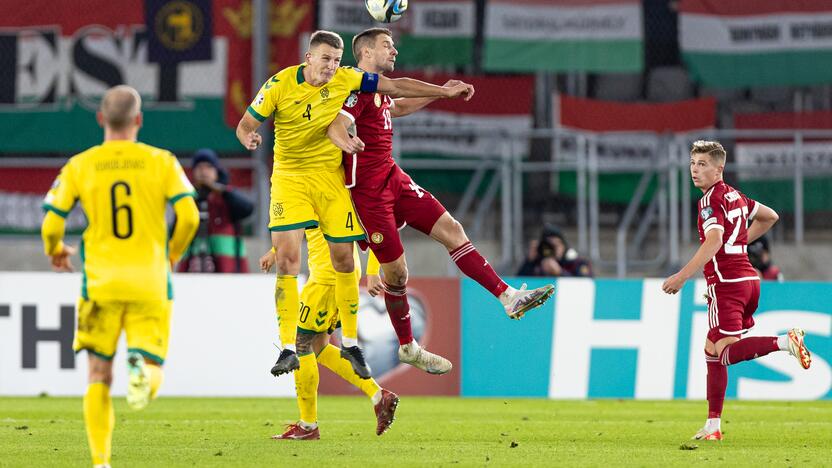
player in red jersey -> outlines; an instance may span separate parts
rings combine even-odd
[[[448,360],[421,349],[412,336],[406,288],[408,274],[404,252],[398,230],[407,224],[441,243],[462,272],[476,281],[500,300],[509,318],[518,319],[528,311],[544,303],[555,292],[552,285],[530,290],[512,288],[504,282],[470,242],[462,227],[430,193],[419,186],[392,159],[392,118],[410,114],[432,102],[431,98],[394,99],[375,93],[353,93],[347,98],[341,111],[328,129],[328,137],[343,151],[346,180],[367,238],[359,243],[363,249],[371,248],[380,262],[384,276],[383,284],[378,280],[368,283],[371,296],[383,292],[388,313],[400,342],[399,360],[431,373],[440,374],[448,372],[452,366]],[[352,48],[359,68],[367,72],[382,74],[394,70],[397,53],[390,30],[373,27],[354,36]]]
[[[786,335],[779,336],[739,338],[754,325],[753,314],[757,308],[760,290],[759,276],[747,258],[747,245],[767,232],[778,219],[777,213],[770,208],[745,196],[722,180],[726,157],[726,152],[720,143],[700,140],[693,143],[691,151],[690,168],[693,184],[705,194],[699,201],[698,229],[701,245],[693,257],[680,271],[666,279],[662,287],[664,293],[675,294],[682,288],[686,280],[703,267],[707,285],[709,329],[705,344],[705,359],[707,366],[707,394],[709,413],[705,426],[695,434],[694,439],[721,440],[720,420],[727,383],[727,366],[764,356],[775,351],[786,351],[795,357],[805,370],[811,365],[811,356],[804,343],[804,331],[799,328],[791,328]],[[748,227],[748,220],[755,221]]]

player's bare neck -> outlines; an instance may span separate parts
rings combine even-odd
[[[117,141],[130,141],[135,142],[137,139],[137,129],[133,129],[117,131],[107,128],[105,131],[104,142]]]
[[[364,72],[371,73],[379,74],[380,75],[385,72],[371,62],[368,63],[361,60],[357,65],[359,69],[363,70]]]
[[[317,80],[313,77],[309,66],[307,64],[302,70],[304,81],[310,85],[314,87],[318,87],[322,86],[327,83],[322,80]]]

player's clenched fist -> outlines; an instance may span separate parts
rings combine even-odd
[[[463,97],[466,101],[470,100],[473,96],[475,92],[474,86],[460,81],[455,80],[451,80],[442,87],[446,89],[447,94],[446,97],[450,98]],[[448,84],[452,82],[456,82],[453,84]]]
[[[241,141],[244,147],[249,150],[253,150],[257,149],[262,142],[262,138],[260,134],[255,131],[251,131],[246,134]]]

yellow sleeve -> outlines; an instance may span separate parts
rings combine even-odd
[[[79,197],[79,192],[73,178],[72,161],[64,166],[45,197],[42,207],[44,211],[54,213],[62,218],[66,218],[72,209]]]
[[[192,197],[196,195],[194,188],[188,179],[185,173],[177,159],[173,154],[169,154],[169,165],[167,172],[165,186],[165,195],[171,205],[175,205],[178,200],[188,196]]]
[[[365,273],[367,275],[379,275],[380,266],[379,262],[372,251],[373,250],[369,250],[368,255],[367,263]]]
[[[365,72],[359,69],[347,66],[339,68],[342,72],[340,75],[341,79],[345,81],[348,89],[351,91],[358,91],[372,93],[377,92],[378,82],[378,74]]]
[[[199,212],[193,197],[184,197],[176,201],[173,206],[176,216],[176,222],[175,227],[168,244],[168,251],[169,259],[173,261],[178,261],[191,242],[199,226]]]
[[[279,88],[278,84],[279,80],[275,74],[261,87],[253,101],[247,109],[248,113],[261,122],[265,120],[277,110],[276,105],[278,101],[278,97],[277,93]]]
[[[65,232],[65,218],[51,210],[46,212],[41,229],[41,234],[44,244],[44,251],[47,256],[55,255],[64,250],[64,244],[62,240]]]

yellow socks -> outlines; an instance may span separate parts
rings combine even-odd
[[[373,378],[367,379],[362,379],[356,375],[349,361],[340,357],[340,349],[329,343],[317,357],[317,362],[321,364],[348,382],[362,391],[369,397],[371,397],[378,392],[381,388]]]
[[[305,355],[299,356],[300,364],[300,368],[295,373],[296,391],[301,421],[312,424],[317,422],[317,394],[319,382],[319,374],[315,354],[310,353]]]
[[[338,311],[342,329],[342,341],[345,346],[357,346],[357,318],[359,299],[359,291],[355,273],[346,273],[336,272],[335,292]]]
[[[145,367],[148,373],[150,382],[150,401],[156,399],[159,390],[164,379],[164,375],[161,366],[147,362],[145,362]]]
[[[297,281],[297,277],[293,275],[278,275],[276,280],[275,299],[277,313],[279,326],[279,331],[281,343],[284,348],[295,349],[295,345],[297,330],[297,325],[300,306]]]
[[[114,427],[115,419],[109,385],[100,382],[89,384],[83,400],[83,411],[89,445],[94,465],[110,463],[112,442],[112,435]]]

